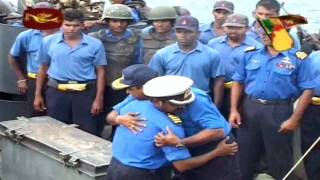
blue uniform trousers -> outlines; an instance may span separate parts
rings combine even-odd
[[[133,167],[127,166],[123,164],[115,158],[113,157],[108,168],[107,173],[106,180],[170,180],[171,178],[172,170],[171,166],[169,166],[161,168],[155,170],[151,170]]]
[[[100,115],[94,117],[91,113],[91,107],[95,98],[96,94],[96,87],[95,83],[87,85],[88,87],[85,91],[77,92],[75,91],[71,92],[67,92],[61,91],[53,87],[48,86],[46,93],[47,111],[49,116],[56,119],[68,124],[78,124],[80,129],[95,135],[99,135],[98,128],[98,123],[97,119],[101,118]]]
[[[314,142],[320,135],[320,106],[318,105],[310,105],[304,115],[304,118],[301,127],[301,147],[302,153],[305,153],[307,150]],[[305,157],[304,162],[307,175],[309,180],[319,180],[320,178],[320,144],[319,142],[315,148]]]
[[[218,157],[212,160],[206,164],[198,168],[197,168],[181,173],[182,180],[238,180],[240,179],[240,175],[239,160],[238,154],[237,154],[233,156],[228,156]],[[194,156],[195,156],[203,154],[208,152],[212,150],[217,146],[220,141],[214,141],[204,145],[198,146],[194,148],[188,148],[193,157]],[[232,143],[235,140],[232,134],[230,134],[230,139],[228,142]]]
[[[242,124],[237,131],[237,139],[239,144],[240,164],[242,180],[253,180],[253,175],[257,172],[254,172],[258,165],[261,158],[265,155],[267,168],[266,170],[268,174],[279,180],[283,178],[293,165],[293,151],[292,147],[293,133],[288,133],[284,134],[278,132],[281,124],[290,117],[293,111],[293,103],[288,101],[287,103],[281,102],[283,103],[262,104],[245,97],[242,109]]]
[[[221,109],[220,111],[223,116],[224,116],[226,120],[228,120],[230,112],[230,103],[231,89],[227,88],[225,88],[224,91],[224,96],[222,105],[220,109]]]
[[[31,117],[39,116],[43,116],[47,114],[46,113],[45,111],[43,112],[35,111],[33,105],[34,100],[35,96],[36,80],[37,79],[34,79],[28,78],[28,82],[27,99],[28,109],[28,113],[30,113]],[[41,93],[45,93],[44,91]]]
[[[224,96],[222,105],[220,109],[221,114],[222,114],[227,121],[228,121],[230,113],[231,99],[231,89],[229,88],[225,88],[224,91]],[[232,128],[232,131],[231,131],[234,136],[237,137],[237,130],[236,128]]]

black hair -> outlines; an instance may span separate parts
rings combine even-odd
[[[64,19],[64,20],[69,21],[80,21],[82,24],[84,21],[84,14],[81,10],[70,8],[68,8],[63,11]]]
[[[132,86],[130,87],[135,87],[137,89],[142,89],[144,87],[141,85],[137,86]]]
[[[275,10],[278,14],[280,10],[280,3],[276,0],[261,0],[256,4],[256,8],[259,8],[257,7],[261,6],[269,10]]]
[[[155,102],[159,101],[163,103],[170,102],[168,99],[162,98],[158,98],[150,97],[146,96],[150,101],[154,103]]]

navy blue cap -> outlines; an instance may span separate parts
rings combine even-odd
[[[137,87],[142,87],[146,82],[158,76],[158,73],[154,70],[146,65],[142,64],[137,64],[129,66],[122,70],[122,77],[117,79],[112,82],[112,88],[116,90],[120,90],[125,88],[139,86]]]
[[[233,27],[248,27],[249,25],[249,21],[247,17],[247,16],[237,13],[236,14],[232,14],[227,17],[223,25],[221,26],[226,27],[230,26]]]
[[[199,22],[197,18],[190,16],[180,16],[176,21],[174,28],[175,29],[185,29],[196,32],[199,31]]]
[[[222,9],[228,11],[229,13],[233,13],[234,9],[234,4],[232,2],[223,0],[219,0],[221,1],[217,1],[214,5],[213,9],[214,11],[220,9]]]

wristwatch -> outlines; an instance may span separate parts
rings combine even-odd
[[[184,142],[181,140],[180,140],[178,144],[177,143],[175,147],[178,148],[184,148],[185,146]]]

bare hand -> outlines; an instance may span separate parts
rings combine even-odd
[[[20,93],[21,94],[25,94],[26,93],[28,88],[28,84],[27,81],[21,81],[17,83],[18,89]]]
[[[120,114],[117,118],[117,123],[126,127],[132,131],[133,133],[137,134],[137,133],[142,131],[142,129],[146,127],[146,123],[142,121],[146,121],[147,120],[140,117],[139,116],[140,113],[128,113],[130,114],[120,116]]]
[[[46,110],[46,109],[43,98],[42,96],[36,96],[34,100],[34,108],[37,112],[38,111],[42,112]]]
[[[215,149],[216,153],[217,151],[218,156],[224,156],[235,155],[238,151],[238,146],[236,142],[230,143],[232,144],[227,144],[227,140],[230,138],[228,137],[224,139],[217,145],[217,147]]]
[[[84,28],[89,30],[90,29],[100,25],[107,25],[107,23],[103,21],[99,20],[95,20],[93,21],[85,21],[84,24]]]
[[[91,107],[91,113],[94,117],[95,116],[102,112],[103,110],[103,100],[101,99],[95,99]]]
[[[279,130],[278,131],[278,132],[283,133],[287,133],[291,132],[295,130],[299,127],[300,123],[299,125],[299,121],[296,120],[291,117],[292,118],[290,118],[282,123]]]
[[[229,117],[229,122],[233,128],[239,128],[239,127],[241,124],[241,117],[239,112],[237,111],[231,111]]]
[[[84,23],[84,27],[87,29],[94,28],[92,27],[96,26],[97,22],[95,21],[85,21]]]
[[[158,133],[155,137],[155,140],[154,140],[157,147],[170,146],[177,146],[175,145],[179,144],[180,140],[169,127],[166,128],[167,132],[167,133],[162,132]]]

